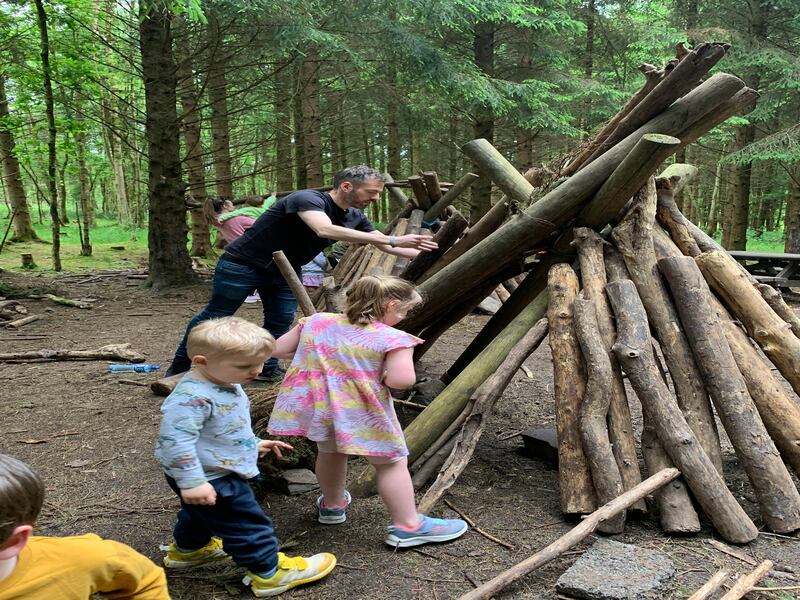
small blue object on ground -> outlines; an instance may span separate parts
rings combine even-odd
[[[108,370],[109,373],[142,372],[147,373],[159,370],[160,366],[159,365],[145,364],[110,364]]]

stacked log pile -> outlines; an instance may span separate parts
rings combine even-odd
[[[621,379],[622,358],[610,350],[616,342],[614,313],[605,296],[606,277],[601,245],[573,237],[576,225],[599,231],[618,218],[623,209],[656,172],[664,160],[729,117],[751,111],[757,94],[736,77],[722,72],[707,78],[708,72],[724,55],[728,46],[708,42],[689,52],[679,47],[678,57],[663,69],[644,67],[647,82],[600,135],[582,148],[556,179],[534,170],[523,176],[485,140],[474,140],[461,148],[505,195],[480,221],[474,224],[424,272],[412,272],[425,303],[399,326],[430,341],[474,308],[496,286],[523,273],[525,277],[454,364],[440,377],[445,388],[405,430],[413,470],[425,468],[418,462],[459,447],[453,442],[491,375],[495,374],[513,349],[535,347],[522,339],[544,317],[548,306],[548,274],[553,264],[571,264],[583,245],[594,245],[594,258],[584,251],[585,272],[593,272],[591,285],[584,285],[581,314],[590,325],[596,320],[603,351],[610,364],[583,381],[577,366],[574,374],[564,374],[562,381],[582,381],[593,395],[592,410],[596,427],[607,400],[613,457],[578,457],[578,447],[570,460],[582,466],[584,481],[613,458],[618,472],[602,483],[602,491],[589,487],[567,512],[585,512],[620,489],[629,490],[641,480],[628,405]],[[720,461],[715,432],[696,425],[711,420],[707,396],[693,384],[697,367],[680,376],[681,394],[679,408],[696,407],[687,432],[700,431],[699,442],[711,452],[705,475],[717,474]],[[353,486],[356,494],[374,491],[373,474],[368,468]],[[570,439],[579,447],[585,442],[598,446],[601,432],[596,430],[586,435],[577,434]],[[651,436],[652,460],[672,464],[655,436]],[[572,314],[572,302],[568,308],[556,309],[549,325],[554,329]],[[556,409],[558,421],[576,411],[575,398]],[[676,350],[670,356],[668,368],[675,368],[688,357]],[[607,399],[597,395],[609,376],[613,394]],[[578,348],[577,339],[561,339],[562,347]],[[696,521],[689,519],[683,527],[694,529]],[[671,314],[663,315],[663,325],[667,328]],[[414,208],[410,206],[401,218],[409,218]],[[633,508],[645,510],[641,501]],[[579,489],[582,481],[572,482]]]
[[[619,490],[620,475],[608,458],[608,448],[615,444],[604,418],[597,418],[615,394],[609,360],[617,357],[643,407],[644,425],[641,444],[647,470],[652,473],[675,465],[684,476],[655,494],[661,525],[666,533],[699,532],[699,521],[685,482],[697,503],[725,539],[742,544],[754,540],[758,531],[725,484],[712,404],[754,489],[764,524],[772,531],[786,533],[800,529],[800,497],[788,469],[799,473],[797,457],[800,440],[800,403],[773,374],[770,366],[754,347],[756,342],[794,388],[796,371],[789,367],[798,346],[790,324],[781,318],[728,254],[715,248],[677,211],[673,194],[693,169],[674,164],[659,180],[651,179],[634,197],[621,221],[607,234],[608,242],[590,228],[574,229],[584,291],[572,294],[573,308],[563,302],[561,291],[566,284],[576,291],[577,276],[569,265],[552,267],[550,277],[551,314],[558,307],[558,328],[573,331],[581,344],[581,357],[554,352],[556,407],[568,407],[569,421],[559,423],[559,452],[570,459],[560,465],[560,480],[586,480],[586,469],[576,466],[575,453],[583,450],[599,502],[605,502]],[[596,317],[608,302],[615,316],[616,335],[611,343],[603,343],[604,328]],[[570,513],[587,492],[582,489],[571,498],[562,498],[562,510]],[[586,297],[596,292],[602,297],[593,314]],[[564,372],[576,383],[563,390]],[[620,522],[605,524],[608,531],[620,531]],[[671,238],[656,221],[657,207],[660,221],[669,227]],[[658,363],[653,337],[666,365]],[[711,249],[701,253],[696,237]],[[739,327],[728,310],[746,327]]]

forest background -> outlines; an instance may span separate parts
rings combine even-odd
[[[126,259],[147,262],[150,284],[159,289],[193,281],[191,256],[213,256],[212,237],[200,207],[209,195],[233,198],[325,185],[333,172],[349,164],[367,163],[399,179],[424,170],[436,171],[442,181],[455,181],[474,166],[457,148],[478,136],[490,140],[520,171],[545,163],[554,171],[643,84],[642,62],[662,67],[675,56],[675,43],[728,42],[732,48],[718,68],[736,75],[761,94],[754,112],[732,119],[680,153],[675,160],[699,166],[700,174],[682,196],[684,213],[729,248],[800,252],[800,0],[626,0],[618,3],[599,0],[416,0],[280,1],[148,0],[132,3],[110,0],[0,1],[0,241],[0,267],[19,267],[19,253],[35,253],[42,268],[69,269],[130,265],[108,248],[124,246]],[[492,184],[482,177],[457,206],[473,222],[491,206]],[[368,215],[376,222],[387,222],[400,207],[387,195]]]

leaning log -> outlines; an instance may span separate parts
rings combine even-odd
[[[728,255],[723,252],[705,252],[695,259],[712,289],[720,296],[723,302],[732,313],[745,327],[750,337],[756,341],[766,355],[798,394],[800,394],[800,340],[792,333],[789,325],[775,313],[759,293],[731,263]]]
[[[580,411],[580,432],[599,504],[605,504],[622,494],[624,490],[622,479],[612,448],[608,428],[607,417],[611,400],[613,372],[612,365],[598,326],[594,302],[587,298],[579,297],[574,300],[574,315],[575,333],[580,345],[586,368],[587,378],[586,389]],[[616,534],[624,531],[626,513],[622,511],[610,519],[600,524],[598,528],[602,533]]]
[[[546,296],[529,305],[473,362],[439,394],[427,408],[419,414],[405,430],[405,436],[411,464],[428,447],[432,444],[459,414],[480,385],[496,370],[514,346],[545,313],[547,301]],[[368,495],[374,493],[374,469],[370,467],[362,472],[351,488],[353,495]]]
[[[549,302],[547,312],[550,345],[553,365],[555,426],[558,443],[559,470],[559,491],[561,511],[566,514],[582,514],[591,512],[597,507],[596,498],[587,457],[581,444],[580,424],[581,404],[585,393],[586,375],[583,361],[578,346],[573,320],[573,305],[578,292],[578,279],[570,265],[562,264],[551,268],[548,278]]]
[[[599,523],[610,518],[637,502],[680,475],[678,469],[667,469],[655,474],[642,482],[635,488],[626,492],[605,505],[599,508],[566,534],[545,548],[461,597],[457,600],[487,600],[512,583],[562,554],[594,532]]]
[[[720,251],[724,252],[724,248],[684,216],[680,211],[671,194],[664,190],[659,190],[657,218],[662,225],[669,231],[672,238],[685,255],[696,257],[702,252]],[[727,260],[730,265],[734,265],[741,275],[757,289],[767,303],[775,312],[778,316],[790,325],[794,335],[800,338],[800,319],[783,298],[782,294],[769,286],[762,284],[741,265],[726,253]]]
[[[758,534],[758,530],[727,488],[724,480],[704,451],[686,421],[675,400],[662,380],[653,356],[647,316],[633,283],[629,281],[619,281],[607,284],[606,289],[617,319],[618,337],[613,349],[624,368],[630,382],[648,413],[667,453],[683,475],[698,502],[722,537],[734,543],[746,543],[755,539]]]
[[[425,212],[424,219],[427,222],[440,217],[445,208],[450,205],[467,189],[480,177],[476,174],[469,172],[464,175],[446,192]]]
[[[785,301],[781,292],[773,287],[762,283],[757,283],[756,286],[762,297],[775,312],[780,317],[790,325],[792,332],[796,337],[800,338],[800,318],[794,311]]]
[[[417,281],[443,255],[453,246],[468,226],[468,220],[458,211],[454,209],[451,214],[434,236],[434,241],[439,247],[435,250],[422,252],[413,259],[398,276],[409,281]]]
[[[659,115],[676,100],[697,86],[699,82],[724,55],[728,45],[713,43],[704,43],[699,45],[659,82],[655,88],[623,119],[615,129],[594,151],[584,164],[589,164],[655,115]]]
[[[597,148],[601,144],[611,135],[618,125],[655,87],[664,75],[664,71],[650,64],[644,63],[638,67],[645,77],[645,84],[630,98],[626,104],[603,128],[569,163],[561,172],[561,176],[571,176],[581,167]]]
[[[664,532],[682,534],[695,533],[701,530],[699,518],[690,498],[687,487],[682,479],[677,478],[653,494],[658,510],[659,523]],[[643,425],[641,439],[641,448],[646,468],[649,473],[654,473],[667,468],[673,468],[674,464],[665,451],[659,439],[651,418],[643,404]],[[630,276],[622,256],[610,243],[604,247],[604,259],[608,281],[629,281]],[[657,363],[664,382],[666,383],[666,372],[661,364]]]
[[[718,73],[710,78],[576,174],[544,196],[515,218],[509,221],[458,259],[434,275],[420,286],[420,291],[426,298],[426,306],[444,307],[449,300],[462,294],[478,277],[482,279],[503,268],[509,262],[529,248],[534,247],[577,215],[589,197],[594,194],[641,137],[647,133],[673,134],[699,119],[745,86],[741,80],[728,74]]]
[[[768,434],[751,398],[709,300],[711,293],[695,261],[690,256],[661,259],[657,264],[667,281],[677,306],[682,323],[716,410],[757,497],[762,517],[771,530],[780,533],[790,532],[800,528],[800,496],[772,440]]]
[[[750,339],[721,303],[713,297],[712,302],[730,348],[739,369],[767,430],[787,464],[800,476],[800,406],[795,398],[785,389],[785,385],[773,374],[771,366],[754,347]],[[665,232],[657,227],[654,231],[654,240],[657,244],[659,258],[681,256],[680,251]]]
[[[679,319],[677,311],[657,268],[653,239],[653,232],[656,210],[656,181],[651,181],[643,192],[637,195],[623,220],[612,230],[612,237],[624,259],[631,278],[635,285],[661,348],[675,387],[678,403],[690,427],[719,472],[722,473],[722,461],[719,438],[710,403]]]
[[[641,479],[636,451],[636,445],[629,407],[618,361],[611,351],[616,335],[615,327],[605,291],[606,277],[603,256],[603,240],[591,228],[574,228],[574,243],[578,250],[583,288],[586,297],[594,304],[599,332],[610,360],[612,371],[612,382],[609,412],[609,431],[613,449],[622,478],[624,489],[630,489],[639,483]],[[634,510],[646,512],[646,506],[644,502],[634,505]]]
[[[652,173],[674,149],[676,140],[666,135],[643,135],[632,147],[629,152],[578,215],[576,221],[579,225],[600,230],[622,210],[629,198],[644,185]],[[572,232],[568,230],[556,240],[552,250],[545,255],[523,281],[510,298],[492,318],[442,377],[445,382],[454,377],[529,303],[545,288],[550,267],[558,263],[571,261],[574,253],[571,243],[573,239]],[[524,176],[528,179],[531,175],[530,169]]]
[[[316,312],[314,305],[297,274],[282,251],[279,250],[272,253],[273,260],[289,286],[299,305],[301,310],[305,316],[310,316]]]
[[[470,460],[496,403],[522,364],[541,342],[543,338],[535,327],[529,330],[511,350],[495,372],[478,388],[471,412],[456,437],[454,446],[437,478],[419,502],[419,511],[426,515],[441,497],[455,482]]]

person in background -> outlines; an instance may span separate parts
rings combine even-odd
[[[302,283],[309,293],[316,290],[322,286],[323,280],[328,270],[328,260],[324,253],[322,251],[316,256],[312,260],[301,267],[301,277]]]
[[[334,174],[331,192],[305,190],[294,192],[278,200],[239,237],[228,245],[215,270],[211,298],[207,306],[191,319],[166,374],[171,376],[190,369],[191,361],[186,351],[186,342],[191,329],[205,320],[234,314],[254,288],[260,292],[264,314],[263,327],[276,336],[283,335],[289,328],[294,318],[297,304],[289,286],[272,259],[272,253],[281,249],[296,272],[335,240],[374,245],[385,252],[413,259],[420,251],[437,249],[437,245],[429,235],[407,234],[399,237],[379,233],[361,211],[379,199],[384,187],[384,176],[372,168],[362,165],[346,168]],[[281,381],[285,372],[278,365],[277,359],[270,358],[258,379],[276,382]]]
[[[255,206],[247,206],[236,209],[232,201],[219,197],[207,199],[204,208],[204,212],[209,222],[214,225],[223,239],[226,245],[239,237],[255,222],[256,218],[266,210]],[[243,302],[250,304],[259,302],[260,298],[257,290],[253,290]]]

